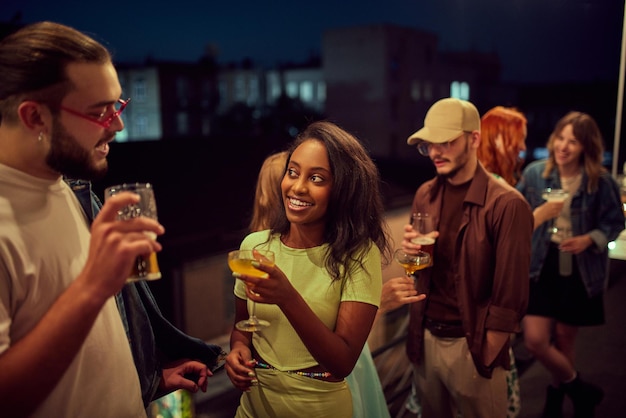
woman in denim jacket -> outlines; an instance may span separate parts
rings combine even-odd
[[[517,188],[530,203],[535,218],[530,273],[530,291],[528,311],[523,321],[525,347],[552,373],[553,381],[547,390],[547,398],[542,417],[562,417],[562,404],[565,393],[572,398],[576,417],[592,417],[595,406],[601,401],[604,392],[599,387],[581,380],[574,366],[576,334],[580,326],[600,325],[604,323],[603,293],[607,276],[608,256],[608,242],[614,240],[625,227],[618,186],[602,165],[603,149],[601,133],[592,117],[581,112],[570,112],[558,121],[547,145],[549,153],[548,159],[530,164],[525,170]],[[544,191],[548,189],[563,189],[566,199],[546,201]],[[566,262],[559,266],[559,257]],[[572,263],[568,270],[567,261]]]

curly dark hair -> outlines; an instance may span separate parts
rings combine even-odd
[[[339,280],[348,277],[355,267],[363,267],[362,259],[372,244],[379,248],[384,262],[388,262],[390,251],[389,237],[384,219],[384,207],[380,190],[380,176],[376,166],[361,143],[352,135],[333,123],[326,121],[319,121],[311,124],[299,134],[288,150],[288,162],[295,149],[305,141],[314,140],[323,143],[327,151],[333,177],[333,181],[327,213],[327,220],[324,233],[324,242],[329,244],[325,262],[326,267],[333,280]],[[289,232],[290,224],[283,210],[279,216],[271,221],[272,231],[284,234]]]

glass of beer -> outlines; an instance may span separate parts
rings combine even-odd
[[[130,192],[140,195],[140,200],[138,203],[129,205],[118,211],[117,220],[128,220],[136,217],[143,216],[157,220],[157,213],[156,204],[153,187],[150,183],[127,183],[118,185],[112,186],[105,189],[105,200],[118,193],[123,192]],[[161,278],[161,273],[157,261],[156,252],[138,256],[128,277],[127,282],[132,282],[140,280],[155,280]],[[146,231],[145,233],[156,241],[156,234]]]
[[[433,266],[435,238],[430,234],[435,231],[433,220],[429,213],[422,212],[420,213],[413,213],[411,216],[411,223],[414,231],[419,235],[411,240],[412,243],[421,245],[421,250],[427,252],[430,256],[430,261],[429,266]]]
[[[424,251],[420,251],[416,254],[409,254],[405,253],[402,249],[397,249],[394,253],[394,259],[405,269],[405,273],[407,277],[411,277],[415,272],[423,269],[429,266],[431,262],[431,258],[429,254]]]
[[[257,277],[263,277],[266,273],[253,267],[252,262],[257,261],[269,266],[274,266],[274,254],[272,251],[255,249],[253,250],[236,250],[228,253],[228,265],[231,270],[240,274]],[[271,324],[268,321],[257,318],[255,313],[256,303],[253,301],[249,301],[250,305],[250,311],[249,318],[245,320],[236,323],[236,328],[242,331],[251,332],[255,332],[267,327]]]

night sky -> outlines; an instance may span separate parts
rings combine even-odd
[[[438,35],[440,50],[463,50],[496,51],[501,55],[504,81],[538,82],[605,80],[616,80],[618,76],[624,2],[620,0],[450,0],[319,0],[315,2],[275,0],[270,2],[239,0],[226,2],[187,0],[146,0],[101,2],[77,0],[0,0],[0,21],[7,21],[21,11],[21,23],[51,20],[70,25],[90,34],[111,48],[117,62],[142,62],[148,55],[161,60],[196,61],[203,53],[207,45],[218,46],[220,63],[239,61],[246,57],[261,65],[272,65],[278,62],[302,61],[319,50],[324,29],[376,23],[390,23],[431,31]]]

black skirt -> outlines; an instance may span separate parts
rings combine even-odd
[[[586,326],[601,325],[605,323],[604,307],[602,294],[589,298],[585,288],[576,261],[577,256],[573,255],[572,264],[572,274],[568,276],[561,276],[559,272],[559,252],[557,244],[550,244],[548,253],[540,274],[538,281],[531,280],[530,285],[529,302],[527,314],[552,318],[562,323],[574,326]]]

